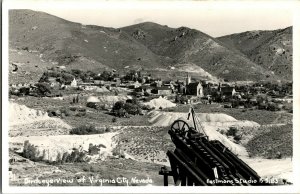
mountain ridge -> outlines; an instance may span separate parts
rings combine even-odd
[[[284,77],[285,79],[292,80],[293,51],[292,40],[292,26],[281,29],[264,31],[263,30],[255,31],[248,31],[240,33],[236,33],[231,35],[228,35],[217,38],[230,48],[236,50],[240,52],[246,56],[252,61],[261,66],[267,69],[272,71],[280,76]]]
[[[121,72],[129,71],[127,69],[140,69],[150,72],[157,77],[170,78],[175,77],[182,78],[185,70],[193,72],[195,77],[211,79],[226,79],[230,81],[245,80],[272,80],[281,79],[277,75],[273,75],[271,71],[265,69],[233,49],[231,49],[221,41],[197,30],[185,27],[173,28],[151,22],[146,22],[120,28],[114,28],[91,25],[85,25],[68,21],[58,17],[42,12],[38,12],[30,10],[9,10],[9,44],[10,48],[20,50],[25,56],[27,51],[36,51],[39,55],[42,61],[50,63],[54,66],[66,66],[67,69],[81,69],[97,71],[115,69]],[[15,58],[10,56],[10,63],[17,62]]]

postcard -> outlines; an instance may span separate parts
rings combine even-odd
[[[2,71],[2,138],[2,184],[4,193],[153,193],[178,192],[201,193],[270,192],[299,193],[299,155],[296,150],[299,145],[299,97],[297,73],[299,69],[299,33],[299,2],[269,1],[149,1],[72,1],[15,0],[3,2]]]

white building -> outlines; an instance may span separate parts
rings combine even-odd
[[[77,87],[77,82],[75,78],[74,78],[72,82],[71,83],[71,87]]]

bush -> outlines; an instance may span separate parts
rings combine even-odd
[[[56,158],[56,164],[62,164],[62,159],[61,154],[59,151]]]
[[[109,127],[106,127],[105,130],[105,132],[111,132],[113,130]]]
[[[223,129],[219,131],[221,132],[220,133],[223,135],[225,134],[225,130]]]
[[[93,102],[88,102],[86,106],[90,108],[92,108],[96,109],[97,108],[97,104]]]
[[[236,136],[237,130],[237,128],[235,127],[230,127],[226,134],[228,136],[234,136],[232,137]]]
[[[47,112],[49,117],[54,117],[54,116],[53,112],[52,112],[48,110]]]
[[[115,116],[120,117],[126,117],[128,114],[124,108],[121,108],[121,109],[114,111]]]
[[[117,122],[117,118],[113,117],[115,118],[112,118],[112,122],[114,123]]]
[[[234,139],[236,142],[240,142],[241,138],[242,138],[241,135],[236,135],[235,134]]]
[[[85,166],[81,169],[85,172],[91,171],[89,170],[91,169]]]
[[[29,95],[30,92],[30,88],[22,87],[19,89],[19,95],[25,96],[23,95]]]
[[[61,162],[62,164],[66,163],[68,156],[69,158],[69,153],[67,152],[65,152],[62,157]]]
[[[74,149],[70,155],[69,154],[67,160],[65,160],[69,163],[74,163],[77,157],[77,155],[79,151],[76,149],[75,150]]]
[[[150,105],[142,105],[141,109],[144,110],[150,110],[154,109],[153,107],[152,109]]]
[[[104,130],[98,130],[94,127],[96,126],[88,125],[84,125],[76,128],[71,129],[70,134],[82,135],[93,134],[100,134],[104,133]]]
[[[275,158],[277,159],[281,159],[282,157],[281,151],[280,153],[279,150],[276,154]]]
[[[70,111],[66,108],[64,107],[60,109],[61,114],[65,114],[65,116],[70,116]]]
[[[116,102],[112,110],[115,115],[115,116],[122,117],[127,117],[126,113],[134,115],[141,114],[142,114],[142,104],[141,106],[135,98],[131,100],[129,100],[125,103],[122,101],[120,101]]]
[[[87,152],[83,151],[79,151],[78,149],[74,148],[73,149],[70,155],[68,152],[65,152],[61,158],[60,160],[60,158],[61,154],[59,152],[56,158],[55,164],[73,163],[80,162],[89,162],[90,160],[91,159],[87,157]]]
[[[71,74],[75,76],[80,76],[82,72],[82,71],[78,69],[71,69]]]
[[[69,84],[73,81],[74,77],[72,74],[67,73],[63,73],[62,72],[61,77],[64,83]]]
[[[118,101],[114,104],[113,109],[113,111],[115,111],[119,110],[124,107],[124,104],[126,104],[122,101]]]
[[[35,84],[36,88],[36,95],[38,96],[43,96],[41,97],[46,96],[50,94],[51,94],[51,88],[49,84],[45,82],[41,83],[39,83]]]
[[[125,103],[124,106],[124,108],[128,114],[137,115],[135,114],[140,114],[141,110],[141,108],[136,104],[129,103]]]
[[[87,158],[87,153],[85,152],[80,152],[78,149],[74,148],[73,149],[72,153],[67,155],[66,160],[67,163],[85,162],[88,162],[89,160],[89,158]]]
[[[99,146],[95,145],[94,146],[91,142],[89,145],[89,150],[88,148],[89,155],[94,155],[98,154],[100,150]]]
[[[76,111],[77,109],[77,107],[70,107],[71,112],[72,111]]]
[[[78,112],[86,112],[86,109],[84,108],[78,108]]]
[[[43,159],[45,156],[45,149],[43,152],[42,156],[39,156],[40,153],[36,146],[35,147],[32,143],[31,145],[27,139],[24,143],[24,147],[23,149],[22,156],[29,159],[30,160],[35,161],[39,161],[43,160]]]

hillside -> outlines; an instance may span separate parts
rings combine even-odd
[[[121,73],[130,69],[142,69],[150,72],[154,76],[166,79],[173,77],[181,78],[185,76],[185,72],[193,72],[193,77],[213,79],[220,78],[231,80],[247,80],[278,79],[278,77],[273,75],[262,67],[257,65],[239,52],[229,49],[219,41],[199,31],[183,27],[175,29],[149,22],[117,29],[91,25],[84,25],[68,21],[46,13],[29,10],[10,10],[9,15],[9,36],[10,56],[9,60],[11,68],[13,68],[12,62],[19,67],[18,72],[10,73],[10,81],[19,79],[20,75],[26,72],[33,75],[31,78],[27,77],[23,78],[32,81],[46,68],[54,66],[66,66],[66,69],[80,69],[97,71],[101,71],[105,69],[116,69]]]
[[[261,131],[261,132],[257,134],[248,142],[246,146],[248,151],[250,155],[255,156],[261,156],[267,158],[274,158],[279,157],[277,152],[281,153],[281,157],[289,157],[293,155],[293,136],[292,130],[293,132],[293,127],[290,123],[286,125],[278,126],[266,127],[262,127],[257,131]]]
[[[164,57],[171,58],[174,62],[176,67],[180,68],[180,66],[184,65],[200,67],[215,76],[231,80],[248,80],[246,79],[254,80],[265,79],[270,76],[272,77],[271,74],[242,55],[238,52],[230,50],[219,41],[208,35],[194,29],[190,29],[185,27],[181,27],[176,29],[170,28],[166,26],[162,26],[154,23],[147,22],[123,28],[121,29],[130,34],[138,41],[150,49],[154,53]]]
[[[240,52],[249,58],[250,60],[266,69],[274,72],[275,74],[288,80],[292,80],[293,49],[292,42],[292,27],[288,27],[288,28],[271,31],[250,31],[219,37],[218,39],[232,49]]]
[[[100,27],[98,26],[86,26],[76,23],[70,22],[42,12],[37,12],[29,10],[13,10],[9,12],[10,18],[10,47],[32,50],[35,50],[43,54],[43,59],[52,61],[58,63],[58,65],[65,65],[80,66],[85,63],[85,68],[91,69],[106,68],[117,68],[129,65],[139,65],[138,58],[143,57],[146,65],[156,61],[157,57],[151,53],[148,49],[137,43],[131,38],[127,34],[123,33],[116,29]]]

